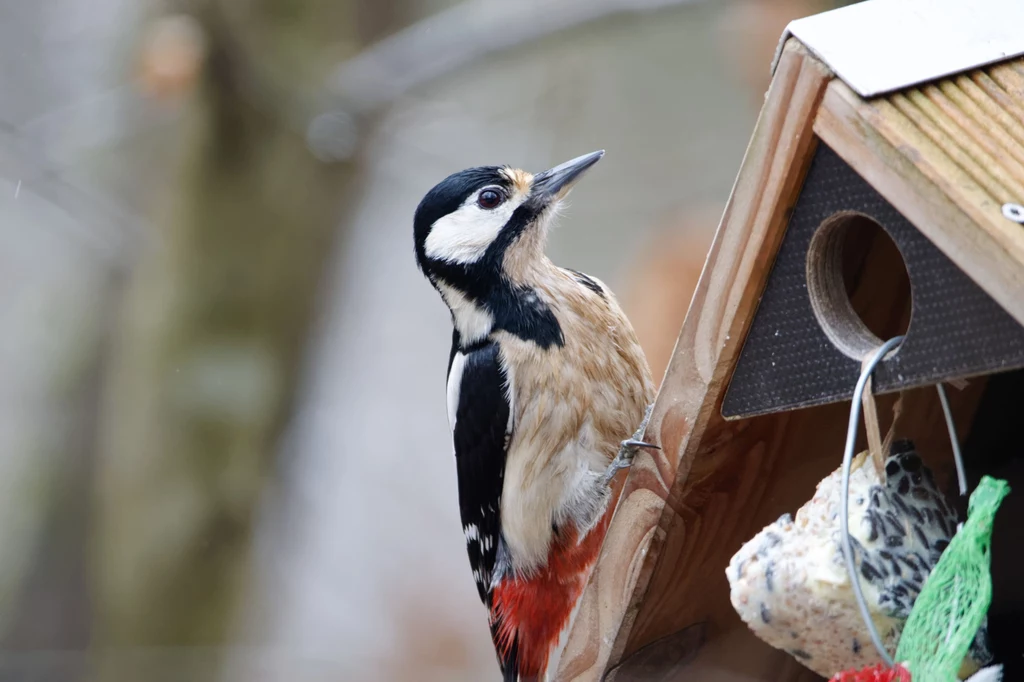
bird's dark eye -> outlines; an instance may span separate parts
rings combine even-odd
[[[478,203],[481,208],[488,209],[493,209],[500,205],[504,200],[504,196],[499,190],[491,189],[481,191],[478,197]]]

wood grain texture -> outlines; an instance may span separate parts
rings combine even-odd
[[[680,540],[717,544],[713,527],[691,533],[685,484],[694,465],[701,473],[715,468],[718,456],[713,444],[723,439],[731,440],[732,428],[705,436],[709,423],[720,424],[718,403],[779,243],[813,149],[811,123],[831,73],[793,40],[785,48],[685,321],[646,434],[664,449],[657,456],[641,453],[635,461],[563,655],[556,679],[560,682],[598,680],[628,652],[698,621],[685,610],[686,600],[663,600],[668,591],[649,590],[665,549]],[[691,589],[701,589],[689,580],[687,568],[681,579]],[[694,554],[707,550],[699,545],[686,545]],[[718,595],[728,607],[728,592]],[[747,489],[734,499],[741,499],[753,491]]]
[[[838,79],[829,85],[813,129],[818,135],[1019,322],[1024,325],[1024,227],[1003,217],[1001,207],[1005,202],[1024,203],[1024,60],[1018,60],[865,102]]]

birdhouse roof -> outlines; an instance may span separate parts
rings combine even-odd
[[[869,0],[790,22],[783,36],[772,69],[774,74],[784,44],[791,36],[796,38],[855,92],[862,97],[872,97],[960,73],[1024,54],[1024,4],[1016,0]]]

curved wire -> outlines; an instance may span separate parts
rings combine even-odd
[[[894,664],[893,660],[883,644],[869,612],[854,561],[853,549],[849,531],[849,478],[861,412],[861,400],[868,380],[876,367],[886,355],[903,341],[904,336],[898,336],[891,339],[878,348],[865,366],[859,378],[854,391],[842,467],[841,490],[841,545],[847,570],[860,612],[867,628],[872,642],[886,664],[891,668]]]
[[[966,495],[968,489],[964,465],[958,437],[952,415],[946,392],[942,383],[938,383],[936,386],[950,438],[959,486],[959,492],[961,496]]]
[[[851,539],[849,532],[849,480],[856,439],[861,413],[861,401],[868,380],[877,366],[886,355],[903,341],[903,335],[891,339],[877,349],[864,368],[859,378],[854,391],[843,462],[841,488],[841,545],[847,570],[860,612],[873,644],[887,665],[892,667],[895,663],[882,643],[869,611],[856,570]],[[945,389],[941,382],[936,385],[950,438],[957,474],[960,494],[964,496],[967,492],[967,484],[963,460],[955,425]]]

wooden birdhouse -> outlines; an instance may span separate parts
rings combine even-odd
[[[766,98],[658,395],[646,438],[662,447],[660,455],[640,454],[629,475],[602,553],[560,662],[558,681],[822,680],[794,655],[758,640],[731,604],[726,568],[741,546],[766,526],[810,500],[817,484],[840,466],[854,389],[865,355],[896,335],[903,343],[878,366],[873,381],[883,423],[897,394],[903,394],[900,436],[912,439],[940,487],[961,510],[945,416],[934,385],[949,384],[950,409],[972,486],[983,473],[1019,482],[998,519],[992,548],[995,591],[988,624],[997,653],[1022,659],[1022,644],[1009,628],[1024,619],[1020,564],[1024,439],[1024,243],[1024,2],[1012,0],[870,0],[791,23],[781,41]]]

